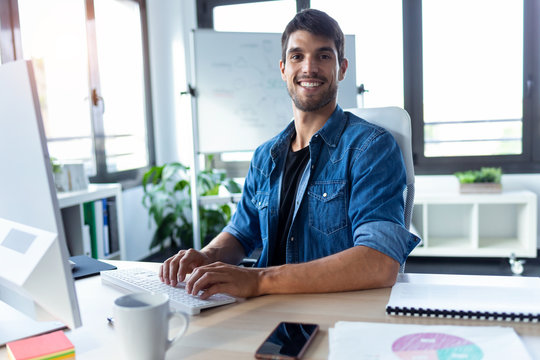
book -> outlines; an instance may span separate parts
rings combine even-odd
[[[108,200],[107,204],[108,208],[109,224],[109,229],[110,249],[112,255],[120,251],[119,237],[118,220],[116,198],[114,197],[106,199]]]
[[[104,256],[109,256],[110,254],[110,250],[109,229],[109,225],[108,204],[107,206],[108,201],[105,197],[102,201],[103,226],[103,248]]]
[[[535,299],[540,299],[540,278],[536,277],[457,275],[407,274],[399,274],[398,279],[392,290],[386,309],[387,314],[394,315],[433,317],[509,321],[540,322],[540,304]]]
[[[94,202],[88,202],[83,204],[84,220],[85,225],[89,225],[90,235],[91,255],[94,259],[98,258],[97,252],[97,248],[96,229],[95,219]]]
[[[94,218],[96,231],[96,235],[97,259],[102,259],[105,257],[104,246],[104,230],[103,203],[102,199],[93,202],[94,206]]]
[[[62,330],[19,340],[7,343],[6,347],[8,353],[9,359],[16,360],[67,359],[75,359],[75,348]]]

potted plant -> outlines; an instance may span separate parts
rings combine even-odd
[[[144,174],[142,182],[144,194],[142,201],[143,206],[147,209],[151,220],[155,223],[156,229],[149,247],[151,249],[159,245],[161,250],[164,250],[166,240],[170,239],[171,247],[186,248],[193,247],[193,228],[191,206],[191,188],[189,167],[177,162],[152,167]],[[218,234],[229,221],[232,213],[231,204],[215,205],[199,206],[200,229],[202,246]],[[226,178],[225,172],[218,170],[203,170],[198,173],[197,180],[198,192],[201,196],[218,195],[220,188],[224,187],[231,193],[241,193],[241,187],[231,179]]]
[[[483,167],[479,170],[472,170],[454,173],[458,179],[460,184],[460,193],[500,193],[502,190],[501,177],[502,179],[502,172],[501,168],[489,167]]]

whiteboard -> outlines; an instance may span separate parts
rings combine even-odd
[[[248,33],[216,32],[212,30],[196,30],[193,37],[197,116],[198,138],[198,153],[216,153],[234,151],[254,151],[256,147],[280,132],[292,119],[292,107],[285,83],[282,79],[279,67],[279,61],[281,57],[281,33]],[[340,82],[338,90],[338,102],[343,109],[357,107],[357,98],[355,60],[355,41],[353,35],[346,35],[346,48],[345,55],[349,60],[349,66],[344,80]]]

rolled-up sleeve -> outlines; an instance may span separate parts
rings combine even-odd
[[[409,254],[420,241],[418,237],[408,231],[404,225],[404,200],[403,195],[406,185],[406,177],[405,168],[399,147],[392,136],[387,132],[381,129],[372,136],[364,145],[353,165],[352,172],[351,196],[349,210],[349,216],[352,222],[353,240],[355,246],[361,245],[370,247],[391,257],[402,265]]]
[[[355,229],[353,236],[355,240],[355,246],[360,245],[366,246],[388,255],[397,261],[402,265],[406,260],[410,252],[416,247],[420,240],[413,234],[408,231],[401,225],[386,221],[373,221],[362,225]]]

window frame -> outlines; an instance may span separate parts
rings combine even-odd
[[[403,32],[404,106],[411,116],[412,128],[412,144],[415,173],[419,175],[433,175],[452,174],[457,171],[479,168],[483,166],[501,167],[504,173],[540,173],[540,141],[533,141],[540,138],[540,93],[538,89],[540,82],[540,43],[534,40],[540,38],[540,0],[524,0],[524,47],[523,88],[524,94],[523,105],[522,134],[523,154],[519,155],[431,157],[424,157],[423,87],[422,40],[422,0],[402,0]],[[199,28],[213,28],[213,8],[218,6],[267,1],[269,0],[197,0],[197,19]],[[297,11],[310,7],[310,0],[297,0]],[[528,89],[527,80],[531,81],[532,87]]]
[[[501,167],[504,173],[535,173],[540,172],[540,144],[535,143],[534,139],[540,139],[540,124],[538,120],[540,101],[535,79],[539,79],[540,69],[540,57],[538,53],[540,46],[533,40],[540,35],[540,11],[539,0],[524,0],[524,44],[523,93],[522,144],[524,152],[520,155],[431,157],[424,157],[423,85],[422,42],[422,0],[403,0],[404,78],[405,109],[410,113],[412,124],[412,140],[413,156],[416,174],[442,175],[486,166]],[[528,91],[526,79],[530,79],[533,87]]]
[[[94,146],[94,152],[96,171],[96,175],[89,177],[91,183],[121,183],[124,189],[140,185],[143,176],[146,171],[156,164],[153,119],[149,53],[148,28],[146,0],[128,0],[138,3],[140,11],[142,49],[143,53],[143,75],[145,83],[145,94],[146,108],[145,112],[148,160],[148,166],[124,171],[108,172],[106,161],[104,127],[103,117],[98,104],[91,107],[91,117],[92,139]],[[18,0],[0,0],[0,17],[1,21],[0,38],[0,45],[2,49],[3,63],[23,59],[18,8]],[[99,72],[97,58],[96,36],[94,22],[95,17],[94,6],[94,0],[84,0],[86,14],[87,46],[89,50],[89,85],[88,94],[91,99],[94,88],[100,95]]]
[[[196,6],[197,10],[197,27],[201,29],[214,29],[213,8],[220,6],[253,3],[261,2],[276,1],[277,0],[197,0]],[[302,10],[310,7],[310,0],[296,0],[297,8],[298,12]]]
[[[0,0],[0,43],[1,55],[0,62],[5,63],[16,60],[18,55],[22,54],[22,48],[19,27],[19,20],[17,0]]]
[[[150,67],[149,60],[148,28],[147,17],[146,0],[130,0],[138,3],[140,9],[142,37],[141,37],[143,53],[143,66],[145,85],[145,91],[146,113],[145,112],[147,138],[148,166],[141,168],[115,172],[109,172],[107,168],[105,145],[105,134],[103,116],[100,105],[92,105],[92,133],[94,145],[94,153],[96,164],[96,175],[89,178],[92,183],[102,183],[121,182],[124,188],[130,188],[141,184],[143,174],[156,164],[155,155],[152,103],[151,94]],[[87,40],[89,44],[89,49],[97,49],[96,39],[94,1],[92,0],[85,0],[86,10]],[[101,93],[97,55],[97,51],[89,51],[90,83],[89,93],[95,90],[99,96]]]

